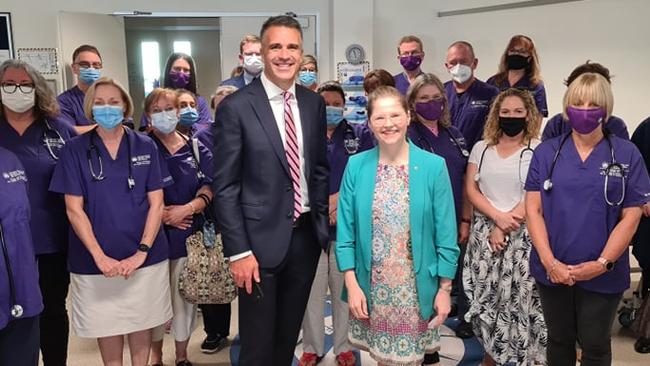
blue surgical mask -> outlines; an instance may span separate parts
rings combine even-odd
[[[339,125],[339,124],[343,119],[344,108],[340,107],[332,106],[327,106],[326,111],[327,127],[335,127]]]
[[[315,83],[316,83],[317,77],[317,73],[314,71],[301,71],[299,72],[299,76],[298,78],[301,85],[305,86],[309,86]]]
[[[101,105],[97,105],[92,107],[92,112],[94,121],[100,126],[105,129],[109,130],[114,128],[122,122],[124,118],[124,111],[122,106]]]
[[[85,84],[90,85],[100,78],[100,72],[98,69],[92,68],[80,68],[79,76],[79,80],[83,82]]]
[[[180,118],[179,123],[184,126],[188,126],[187,127],[191,126],[198,121],[199,116],[198,112],[195,108],[191,107],[186,107],[181,109],[180,110]]]
[[[151,114],[152,127],[157,130],[164,134],[168,134],[174,131],[179,121],[176,108],[171,110],[164,111]]]

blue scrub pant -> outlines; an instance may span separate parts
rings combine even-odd
[[[37,316],[10,321],[5,328],[0,329],[0,365],[23,366],[37,366],[39,359],[39,316]]]
[[[542,308],[548,331],[547,360],[547,366],[576,366],[576,343],[579,343],[582,350],[581,366],[610,366],[612,362],[611,341],[611,332],[613,323],[622,294],[606,294],[593,292],[583,289],[577,285],[571,286],[546,286],[537,282]]]

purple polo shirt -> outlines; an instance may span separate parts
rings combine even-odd
[[[330,167],[329,184],[329,195],[336,194],[339,190],[344,171],[350,156],[371,149],[374,145],[373,135],[365,123],[361,124],[352,124],[344,119],[336,128],[331,137],[327,139],[327,156]],[[336,240],[336,230],[335,226],[330,226],[329,235],[330,233],[330,240]]]
[[[457,93],[452,81],[445,82],[445,90],[447,98],[449,102],[452,125],[458,128],[465,138],[466,146],[470,151],[476,142],[482,139],[484,127],[491,103],[494,98],[499,92],[498,88],[476,79],[462,95]]]
[[[536,148],[529,170],[525,187],[526,191],[540,192],[544,219],[551,249],[555,258],[564,263],[572,265],[598,259],[613,229],[619,221],[622,208],[640,206],[650,200],[650,179],[640,153],[630,141],[614,136],[610,137],[616,160],[623,165],[625,179],[625,198],[621,206],[610,206],[606,203],[604,194],[605,178],[605,168],[611,160],[611,151],[606,139],[602,139],[583,163],[577,151],[572,137],[568,137],[561,148],[552,176],[553,188],[549,191],[543,190],[543,182],[549,177],[551,164],[565,134],[545,141]],[[628,253],[627,249],[618,260],[613,270],[588,281],[581,281],[576,284],[587,290],[600,293],[620,293],[630,287],[630,271]],[[618,202],[622,193],[622,181],[619,171],[610,170],[608,194],[610,202]],[[531,273],[536,280],[551,287],[536,250],[531,253],[530,265]]]
[[[403,72],[393,76],[393,77],[395,84],[396,89],[403,95],[406,96],[409,86],[410,88],[410,83],[407,76],[406,76],[405,72]],[[418,75],[418,76],[422,74],[423,74],[422,70]]]
[[[197,96],[197,111],[199,115],[198,121],[192,126],[192,131],[195,132],[203,129],[213,123],[213,118],[212,118],[209,106],[206,100],[201,96]],[[143,113],[140,120],[140,131],[149,125],[149,121],[145,113]]]
[[[22,135],[18,134],[4,118],[0,115],[0,145],[14,153],[25,168],[29,182],[28,187],[28,193],[31,211],[31,225],[33,242],[36,254],[45,254],[63,252],[67,251],[68,241],[68,223],[63,196],[48,190],[51,178],[58,161],[54,157],[60,157],[61,151],[66,142],[76,135],[75,130],[66,123],[53,118],[39,119],[30,125]]]
[[[198,144],[200,161],[198,165],[193,155],[192,149],[188,143],[172,155],[155,135],[151,134],[161,154],[161,160],[166,163],[174,183],[164,188],[164,196],[165,206],[176,205],[183,205],[195,198],[198,191],[201,187],[211,184],[214,173],[212,154],[199,140]],[[194,215],[194,227],[182,230],[165,225],[164,229],[169,245],[169,259],[176,259],[187,256],[185,240],[193,233],[202,228],[204,218],[200,215]],[[205,177],[198,178],[197,172],[199,168]]]
[[[4,253],[0,252],[0,305],[0,330],[4,329],[9,322],[16,319],[10,313],[11,305],[8,270],[6,265],[7,259],[11,266],[13,281],[15,288],[16,304],[22,306],[24,312],[21,318],[28,318],[40,314],[43,309],[42,299],[38,279],[38,270],[32,240],[30,225],[30,205],[28,199],[28,176],[19,159],[10,151],[0,147],[0,223],[7,251],[8,258],[4,258]]]
[[[501,91],[505,90],[512,87],[513,88],[527,90],[532,93],[539,113],[544,117],[548,117],[548,112],[545,88],[541,80],[537,85],[533,85],[528,74],[523,77],[513,85],[511,86],[506,76],[502,83],[498,83],[495,74],[485,82],[496,87]]]
[[[72,139],[61,151],[60,162],[55,169],[50,188],[54,192],[83,197],[85,211],[90,221],[96,238],[105,254],[114,259],[121,260],[134,255],[141,240],[149,207],[147,193],[163,188],[173,182],[162,159],[155,143],[148,136],[126,129],[127,133],[122,137],[116,159],[112,159],[101,139],[94,130]],[[69,232],[69,247],[68,258],[70,272],[78,274],[101,274],[92,257],[84,245],[71,228]],[[142,267],[158,263],[168,258],[168,243],[162,229],[157,235]],[[127,184],[128,164],[131,164],[135,186],[131,190]],[[90,170],[90,164],[96,177],[100,174],[99,158],[101,158],[104,180],[95,180]],[[94,139],[95,150],[90,150],[91,139]],[[131,161],[129,161],[127,142],[131,150]]]
[[[463,152],[468,153],[465,143],[465,139],[459,130],[451,125],[448,129],[439,125],[438,136],[436,136],[425,126],[418,122],[411,122],[408,129],[408,138],[417,146],[424,150],[438,155],[444,158],[447,166],[453,191],[457,223],[460,224],[462,217],[463,181],[467,165],[468,157],[463,154]]]
[[[571,130],[570,124],[564,119],[561,113],[558,113],[547,121],[542,136],[542,141],[569,133]],[[629,134],[625,122],[620,118],[612,115],[603,126],[607,128],[609,132],[621,138],[629,140]]]
[[[83,107],[85,94],[76,84],[75,86],[61,93],[57,98],[61,111],[60,119],[66,122],[71,126],[85,126],[94,124],[94,122],[86,118]]]

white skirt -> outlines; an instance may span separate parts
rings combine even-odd
[[[110,278],[99,275],[87,275],[71,274],[71,321],[73,330],[77,336],[85,338],[97,338],[129,334],[135,332],[153,328],[164,323],[172,317],[172,312],[169,279],[169,261],[165,260],[157,264],[136,270],[132,276],[126,281],[122,276]]]

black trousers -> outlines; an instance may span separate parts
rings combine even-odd
[[[67,355],[69,331],[69,323],[66,305],[66,300],[68,293],[70,278],[67,268],[67,253],[54,253],[38,255],[37,259],[39,271],[39,283],[43,299],[44,309],[40,316],[40,345],[43,356],[43,362],[45,366],[65,366],[67,362]]]
[[[468,243],[464,244],[458,244],[460,249],[460,254],[458,260],[458,265],[455,277],[453,281],[453,287],[455,292],[457,290],[456,302],[458,311],[457,315],[459,319],[464,320],[465,315],[469,309],[468,299],[466,294],[464,290],[462,273],[463,275],[463,267],[464,257],[467,249]]]
[[[576,360],[576,341],[580,344],[582,351],[581,366],[610,366],[612,361],[611,342],[611,332],[613,323],[622,294],[602,294],[583,289],[577,285],[550,287],[537,282],[542,307],[548,331],[547,360],[549,366],[575,366]]]
[[[208,337],[212,338],[217,336],[228,337],[230,332],[231,310],[231,303],[226,304],[206,304],[198,305],[201,309],[203,317],[204,330]]]
[[[30,318],[26,318],[10,321],[5,328],[0,329],[0,365],[25,366],[37,366],[39,361],[39,316],[35,316]]]
[[[282,264],[275,269],[260,269],[260,287],[262,295],[256,290],[250,296],[243,288],[239,292],[239,321],[241,344],[239,359],[239,366],[255,366],[262,365],[285,366],[291,365],[302,321],[308,300],[318,261],[322,248],[319,246],[310,220],[305,220],[305,225],[294,229],[288,252]]]

